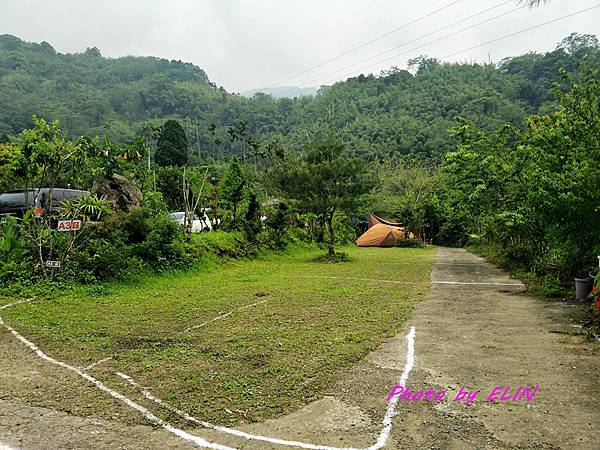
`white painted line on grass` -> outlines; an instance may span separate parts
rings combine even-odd
[[[21,335],[15,330],[4,322],[0,316],[0,324],[13,334],[16,338],[36,354],[40,358],[50,363],[71,371],[82,377],[94,385],[99,389],[107,393],[116,399],[139,412],[150,421],[162,427],[169,432],[200,447],[218,450],[235,450],[233,448],[210,442],[204,439],[186,432],[171,425],[153,414],[147,409],[120,393],[108,387],[101,382],[82,370],[63,362],[50,357],[43,352],[33,343]]]
[[[168,409],[189,421],[215,430],[249,440],[257,440],[279,445],[290,446],[313,450],[377,450],[385,446],[392,429],[392,420],[396,414],[396,408],[399,396],[393,397],[389,402],[383,421],[383,427],[375,444],[366,448],[340,447],[332,447],[251,434],[243,431],[221,426],[217,426],[197,419],[155,397],[145,389],[138,385],[127,375],[117,372],[117,374],[131,384],[140,389],[146,398]],[[162,427],[169,432],[200,447],[218,450],[235,450],[237,449],[208,441],[198,436],[193,435],[175,427],[154,415],[147,409],[120,393],[110,388],[84,371],[47,355],[34,344],[4,322],[0,316],[0,324],[13,334],[20,341],[34,352],[40,358],[50,363],[74,372],[114,398],[122,402],[131,408],[139,412],[150,421]],[[414,365],[414,341],[416,333],[415,327],[413,325],[406,337],[407,341],[407,352],[405,366],[401,376],[397,384],[404,385]],[[239,308],[220,317],[226,316],[237,310],[248,308],[268,301],[264,300],[253,304]],[[29,299],[3,306],[1,309],[34,300]],[[216,318],[198,326],[208,324],[220,318]],[[0,450],[14,450],[8,447],[3,449],[0,443]]]
[[[112,356],[110,356],[95,362],[88,366],[83,369],[84,370],[89,370],[112,359]]]
[[[35,297],[31,298],[18,301],[8,304],[1,306],[0,309],[1,310],[11,307],[21,304],[30,302],[36,299],[35,298]],[[0,450],[2,450],[1,448],[0,446]]]
[[[226,313],[216,317],[210,320],[197,325],[191,327],[183,331],[188,332],[195,329],[200,328],[209,324],[227,317],[235,312],[239,311],[255,306],[262,304],[267,302],[267,300],[262,300],[262,301],[241,307],[235,309]]]
[[[151,394],[148,390],[138,384],[129,376],[116,371],[116,374],[141,391],[145,398],[152,401],[173,412],[188,421],[202,426],[208,428],[249,440],[256,440],[279,445],[290,446],[313,450],[377,450],[381,448],[386,444],[392,429],[392,420],[396,413],[396,408],[399,396],[393,397],[389,403],[383,421],[383,427],[375,444],[367,448],[360,449],[349,447],[336,447],[326,446],[259,435],[250,434],[236,429],[214,425],[208,422],[200,420],[169,404]],[[407,341],[407,351],[405,367],[397,384],[404,385],[414,365],[414,342],[416,331],[414,325],[410,330],[406,337]]]
[[[309,275],[293,275],[290,277],[297,278],[311,278],[330,279],[334,279],[354,281],[362,281],[373,282],[388,283],[406,285],[423,284],[425,283],[417,283],[413,282],[392,280],[378,279],[365,278],[355,277],[347,277],[331,276]]]
[[[519,283],[506,283],[484,282],[467,282],[445,281],[432,281],[431,284],[438,284],[461,285],[471,285],[494,286],[516,286],[523,287],[523,284]]]

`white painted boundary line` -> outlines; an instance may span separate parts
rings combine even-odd
[[[263,300],[259,302],[237,308],[203,323],[196,325],[184,330],[184,332],[188,332],[194,329],[200,328],[209,324],[227,317],[235,312],[239,311],[255,306],[262,304],[267,302],[267,300]]]
[[[112,359],[112,356],[110,356],[95,362],[88,366],[83,369],[84,370],[89,370]]]
[[[392,280],[377,279],[354,277],[346,277],[330,276],[308,275],[302,276],[304,275],[293,275],[289,277],[296,278],[311,278],[330,279],[334,279],[354,281],[364,281],[373,282],[388,283],[406,285],[425,284],[425,282],[421,283],[417,283],[413,282]]]
[[[367,449],[370,450],[374,450],[382,448],[386,443],[392,430],[392,420],[396,413],[396,406],[400,396],[394,396],[389,402],[383,422],[383,428],[376,443]],[[407,336],[407,353],[405,367],[401,376],[397,384],[404,386],[414,365],[414,342],[416,331],[415,327],[411,326],[410,330]]]
[[[193,443],[200,447],[208,448],[218,450],[235,450],[233,448],[210,442],[174,427],[156,416],[142,406],[116,391],[108,387],[101,382],[82,370],[61,361],[51,358],[40,350],[35,344],[28,340],[7,324],[0,317],[0,325],[4,326],[10,332],[20,341],[31,350],[40,358],[50,363],[71,371],[82,377],[100,389],[131,408],[139,412],[150,421],[162,427],[167,431],[183,439]]]
[[[290,446],[313,450],[377,450],[381,448],[386,444],[392,429],[392,420],[396,413],[396,407],[400,396],[395,396],[390,400],[384,417],[382,429],[375,444],[367,448],[360,449],[348,447],[334,447],[319,445],[296,441],[275,438],[266,436],[250,434],[239,430],[221,426],[214,425],[208,422],[200,420],[169,404],[154,396],[146,389],[138,384],[130,377],[117,371],[116,374],[141,391],[145,398],[152,401],[173,412],[188,421],[202,426],[208,428],[249,440],[256,440],[278,445]],[[407,353],[405,366],[401,376],[397,384],[401,385],[405,385],[408,377],[414,365],[414,342],[416,331],[414,325],[410,330],[406,337],[407,341]]]
[[[1,306],[0,309],[1,310],[11,307],[21,304],[30,302],[36,299],[35,297],[27,299],[26,299],[15,302]],[[0,446],[0,450],[2,450],[2,449]]]
[[[523,287],[523,284],[519,283],[506,283],[484,282],[467,282],[445,281],[432,281],[431,284],[438,284],[461,285],[471,285],[494,286],[514,286]]]
[[[207,422],[200,421],[173,407],[166,404],[139,386],[127,375],[116,373],[121,377],[141,389],[145,397],[171,410],[187,420],[209,428],[249,440],[257,440],[279,445],[291,446],[313,450],[379,450],[386,444],[392,429],[392,420],[396,414],[396,407],[400,396],[395,396],[389,401],[383,421],[383,427],[375,444],[367,448],[337,447],[324,446],[257,435],[230,428],[213,425]],[[139,412],[150,421],[162,427],[167,431],[198,446],[218,450],[237,450],[234,448],[211,442],[172,426],[167,422],[157,417],[147,409],[120,393],[108,387],[103,383],[82,370],[63,362],[50,357],[43,352],[32,342],[28,340],[7,324],[0,318],[0,324],[13,334],[16,338],[33,351],[40,358],[50,363],[74,372],[114,398]],[[397,384],[404,385],[414,365],[414,341],[416,333],[415,327],[413,325],[406,337],[407,341],[407,355],[404,369]],[[2,309],[24,302],[23,301],[5,305]]]

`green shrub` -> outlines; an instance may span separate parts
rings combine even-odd
[[[279,250],[284,248],[288,243],[290,238],[290,234],[285,230],[279,230],[265,229],[257,236],[256,241],[260,249],[264,249]]]
[[[83,249],[74,252],[59,273],[61,279],[74,279],[86,283],[116,278],[123,278],[130,274],[142,271],[147,265],[139,258],[133,254],[132,247],[126,244],[126,234],[121,230],[116,230],[103,236],[97,236],[89,239]]]
[[[134,244],[133,250],[136,255],[156,268],[162,268],[169,264],[175,267],[185,265],[186,261],[186,245],[183,238],[183,233],[180,225],[165,214],[166,215],[153,216],[147,217],[142,225],[142,235],[137,235],[136,238],[144,237],[141,241]]]
[[[409,248],[425,248],[426,246],[421,239],[399,239],[396,243],[396,247]]]
[[[30,283],[36,276],[33,267],[33,259],[35,252],[30,242],[25,239],[22,233],[21,224],[13,217],[8,216],[3,218],[0,224],[0,285],[5,286],[13,282],[19,282]]]
[[[192,244],[196,247],[197,251],[215,254],[220,257],[229,257],[236,258],[242,256],[243,252],[241,243],[244,242],[243,236],[241,232],[210,231],[210,232],[196,234],[192,236]]]
[[[254,192],[250,192],[248,196],[248,203],[246,212],[242,221],[242,226],[246,239],[250,241],[255,241],[256,237],[262,230],[262,226],[260,204]]]
[[[352,261],[351,260],[347,253],[341,252],[337,252],[333,255],[325,254],[312,258],[310,262],[325,263],[340,263]]]
[[[266,218],[264,222],[266,237],[263,235],[263,241],[267,238],[271,240],[273,248],[281,248],[284,244],[284,237],[289,228],[290,218],[293,212],[292,208],[287,204],[282,202],[276,205],[266,208],[265,211]]]
[[[12,283],[19,283],[26,284],[31,283],[35,276],[35,275],[32,271],[31,264],[27,261],[17,261],[8,259],[0,261],[0,286],[7,286]]]
[[[572,290],[566,288],[562,280],[558,276],[554,275],[545,275],[540,278],[539,284],[536,290],[540,294],[546,297],[563,297],[568,296],[572,294]]]

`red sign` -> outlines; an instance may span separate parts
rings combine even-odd
[[[81,229],[81,224],[82,224],[81,220],[65,220],[61,221],[58,221],[57,231],[62,231],[69,232],[72,231],[77,231]]]

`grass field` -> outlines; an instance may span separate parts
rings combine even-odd
[[[345,248],[353,260],[349,263],[329,264],[310,262],[318,250],[294,248],[283,254],[266,256],[254,260],[233,262],[212,268],[144,279],[137,282],[69,292],[49,301],[41,300],[19,305],[1,312],[5,321],[38,344],[43,351],[60,360],[83,367],[108,357],[113,357],[89,371],[108,383],[116,370],[130,375],[158,396],[204,419],[224,424],[263,420],[295,409],[323,394],[339,374],[401,330],[413,307],[426,294],[434,250],[389,248]],[[72,400],[62,397],[60,408]]]

